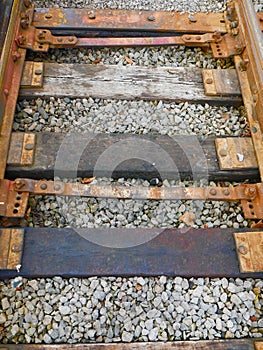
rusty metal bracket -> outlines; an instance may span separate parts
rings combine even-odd
[[[241,138],[241,137],[229,137],[225,138],[219,138],[215,139],[216,148],[219,164],[221,170],[231,170],[245,168],[257,168],[258,166],[251,138],[245,137]]]
[[[51,46],[51,48],[66,48],[75,47],[78,41],[77,37],[73,36],[53,36],[49,30],[45,30],[37,29],[32,26],[26,29],[22,29],[19,34],[16,38],[16,42],[19,47],[26,49],[30,49],[37,52],[47,52]]]
[[[0,229],[0,270],[17,270],[19,265],[21,265],[23,248],[24,234],[24,229]]]
[[[234,233],[235,244],[240,266],[240,270],[242,273],[249,272],[263,272],[263,231],[259,232],[246,232]]]
[[[203,200],[226,201],[233,201],[240,200],[243,208],[245,217],[253,219],[263,219],[263,184],[246,184],[233,187],[188,187],[184,188],[180,187],[169,187],[171,188],[160,187],[120,186],[116,185],[108,186],[104,186],[88,184],[72,183],[65,183],[56,181],[36,180],[19,178],[14,181],[5,180],[2,184],[3,189],[0,193],[2,192],[9,195],[12,208],[14,208],[14,196],[10,197],[12,193],[19,193],[19,196],[32,194],[39,195],[81,196],[88,197],[113,198],[126,199],[141,199],[164,200]],[[28,197],[23,197],[23,206],[19,204],[14,216],[24,216],[21,214],[25,213]],[[4,206],[4,197],[2,214],[0,210],[0,216],[7,216]]]
[[[42,62],[25,61],[21,83],[21,88],[35,88],[42,87],[43,85],[44,67],[44,63]]]
[[[15,190],[11,188],[11,184],[9,180],[1,180],[0,178],[0,216],[9,217],[24,217],[26,212],[28,202],[29,194],[28,192],[21,192],[19,189]]]
[[[216,58],[226,58],[242,53],[245,48],[245,46],[241,40],[239,36],[233,36],[232,34],[228,33],[226,34],[221,36],[221,40],[216,42],[211,42],[211,47],[213,55]]]

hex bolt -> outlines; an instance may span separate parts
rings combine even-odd
[[[211,189],[210,192],[211,195],[216,195],[217,193],[218,192],[214,189]]]
[[[38,40],[39,38],[40,40],[45,38],[45,36],[44,32],[40,31],[42,32],[39,32],[38,36]]]
[[[73,42],[74,40],[74,38],[73,37],[69,37],[68,40],[69,42]]]
[[[205,84],[212,84],[213,83],[213,79],[211,78],[207,78],[205,82],[207,83]]]
[[[57,39],[58,42],[62,42],[64,40],[60,37],[58,38]]]
[[[42,190],[46,190],[47,188],[47,184],[43,183],[42,183],[40,187]]]
[[[27,143],[29,144],[26,144],[24,148],[29,151],[32,150],[33,150],[34,146],[32,143]]]
[[[185,40],[191,40],[191,36],[187,36],[186,35]]]
[[[245,245],[240,245],[238,248],[239,253],[243,255],[244,255],[248,253],[248,251],[247,247],[243,246]]]
[[[200,41],[201,40],[201,36],[196,36],[196,40]]]
[[[224,190],[224,195],[228,196],[230,193],[228,189]]]
[[[25,184],[22,180],[18,179],[17,178],[14,182],[16,188],[19,189],[20,189],[25,186]]]
[[[153,15],[149,15],[151,16],[148,16],[147,20],[148,18],[148,21],[155,21],[155,17]]]
[[[250,197],[254,197],[256,193],[256,189],[253,187],[248,187],[247,189],[246,187],[245,194]]]

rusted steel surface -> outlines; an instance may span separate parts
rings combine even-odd
[[[20,82],[22,75],[24,59],[25,59],[26,51],[18,47],[15,39],[19,32],[20,24],[19,15],[23,8],[23,2],[18,0],[14,0],[10,21],[5,43],[1,57],[0,66],[0,141],[0,179],[4,178],[6,163],[7,162],[8,150],[11,134],[14,112],[19,89]]]
[[[30,194],[25,192],[21,193],[19,192],[21,191],[15,191],[10,188],[10,182],[7,180],[1,180],[0,178],[0,216],[11,217],[24,217],[26,212],[29,195]]]
[[[23,247],[24,231],[23,229],[5,229],[1,228],[0,231],[0,270],[16,270],[16,267],[21,263]]]
[[[109,276],[135,276],[139,275],[150,276],[166,275],[170,276],[199,277],[246,277],[263,278],[263,273],[241,273],[239,269],[239,263],[235,248],[235,243],[232,233],[237,231],[233,229],[186,229],[182,230],[174,229],[116,229],[94,229],[90,228],[82,229],[67,228],[63,229],[49,228],[25,228],[24,241],[24,250],[22,259],[20,276],[33,278],[38,277],[58,276],[68,277]],[[0,279],[15,277],[17,273],[10,271],[0,271]],[[247,229],[239,231],[250,231]]]
[[[247,112],[247,117],[250,125],[251,133],[261,176],[261,180],[263,180],[263,146],[262,142],[263,124],[262,116],[263,104],[263,40],[261,31],[252,3],[249,1],[239,1],[235,2],[235,10],[239,20],[239,32],[240,40],[243,40],[246,48],[242,54],[242,56],[235,56],[235,62],[240,82],[244,102]]]
[[[240,267],[241,272],[258,272],[263,271],[263,232],[262,231],[258,232],[244,232],[234,233],[234,235],[236,246]]]
[[[217,138],[215,141],[218,159],[219,161],[220,169],[229,170],[237,169],[245,167],[246,168],[257,168],[257,163],[251,138],[245,137],[241,138],[231,137],[226,138]]]
[[[8,164],[12,164],[14,166],[22,166],[31,165],[33,164],[35,147],[36,138],[36,134],[25,133],[15,132],[17,133],[12,133],[9,150],[8,157]]]
[[[209,200],[229,201],[240,200],[254,200],[257,195],[258,189],[261,189],[261,184],[247,184],[234,187],[168,187],[170,188],[162,187],[125,186],[111,185],[104,186],[78,183],[67,183],[56,181],[52,181],[23,179],[21,178],[9,183],[13,191],[21,191],[39,195],[40,194],[75,196],[110,198],[131,199],[151,199],[158,200],[162,199],[167,200],[187,199],[194,200],[204,199]]]
[[[239,83],[235,69],[203,69],[202,72],[204,88],[206,95],[215,96],[220,96],[220,97],[228,95],[237,96],[241,93]]]
[[[21,83],[21,87],[26,88],[38,88],[43,86],[44,68],[44,63],[42,62],[36,62],[26,61],[24,65],[23,73]]]
[[[87,9],[57,9],[59,8],[41,9],[36,8],[35,11],[32,25],[38,28],[67,29],[90,29],[94,30],[99,29],[137,31],[150,31],[183,33],[187,32],[196,33],[204,33],[208,32],[212,33],[216,31],[224,34],[227,30],[223,13],[197,13],[193,15],[186,14],[182,14],[172,11],[148,11],[126,10],[117,10],[113,9],[107,10],[95,9],[97,10]]]
[[[168,188],[162,187],[123,186],[112,185],[106,186],[95,185],[76,183],[66,183],[55,181],[35,180],[18,178],[14,181],[6,182],[10,193],[17,192],[21,192],[26,194],[47,195],[76,196],[125,199],[142,199],[165,200],[200,200],[231,201],[240,200],[243,208],[245,217],[253,219],[263,219],[263,184],[245,184],[234,187],[183,187],[172,187]],[[14,216],[19,216],[17,211]]]

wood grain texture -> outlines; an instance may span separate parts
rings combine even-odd
[[[102,228],[98,229],[89,228],[81,229],[65,228],[61,229],[53,228],[25,228],[24,247],[20,273],[24,277],[30,278],[55,276],[72,277],[109,276],[156,276],[160,275],[190,277],[244,277],[263,278],[263,273],[240,273],[239,264],[235,248],[235,244],[232,233],[237,231],[233,229],[164,229],[158,228],[148,229]],[[0,273],[0,279],[12,278],[18,274],[16,272],[3,270]],[[63,208],[60,212],[63,216]]]
[[[52,96],[59,97],[63,96],[83,98],[90,96],[95,98],[112,99],[120,99],[131,100],[135,99],[150,100],[162,100],[179,102],[186,101],[191,101],[195,103],[201,103],[237,105],[241,103],[241,95],[236,97],[236,91],[233,91],[233,95],[221,97],[215,96],[205,96],[204,91],[201,69],[197,68],[169,67],[142,67],[133,65],[125,66],[110,65],[70,64],[44,63],[44,83],[43,88],[37,89],[30,89],[24,88],[20,90],[20,96],[25,97],[47,97]],[[237,79],[236,75],[233,75],[233,79]]]
[[[5,176],[12,179],[19,177],[45,178],[49,179],[54,177],[54,174],[64,177],[90,177],[95,176],[100,177],[104,176],[118,178],[122,177],[129,178],[140,178],[151,179],[157,177],[171,179],[200,179],[209,178],[213,180],[242,181],[247,179],[258,181],[259,177],[258,168],[244,169],[239,169],[231,171],[220,170],[217,159],[214,137],[210,137],[205,140],[192,136],[185,136],[179,135],[171,137],[164,135],[106,134],[93,134],[85,133],[81,134],[45,133],[36,133],[36,147],[34,165],[25,167],[8,165]]]
[[[163,342],[151,343],[132,343],[124,344],[126,343],[103,344],[54,344],[44,345],[40,344],[34,345],[35,344],[23,345],[9,345],[0,346],[0,350],[4,349],[9,350],[70,350],[68,349],[77,350],[254,350],[253,341],[252,339],[241,339],[237,340],[224,340],[202,341],[184,341],[161,343]],[[261,348],[256,348],[257,350],[261,350]]]

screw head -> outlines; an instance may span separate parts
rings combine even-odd
[[[224,190],[224,195],[228,196],[230,193],[228,189]]]
[[[216,195],[217,193],[218,192],[214,189],[211,189],[210,192],[211,195]]]

